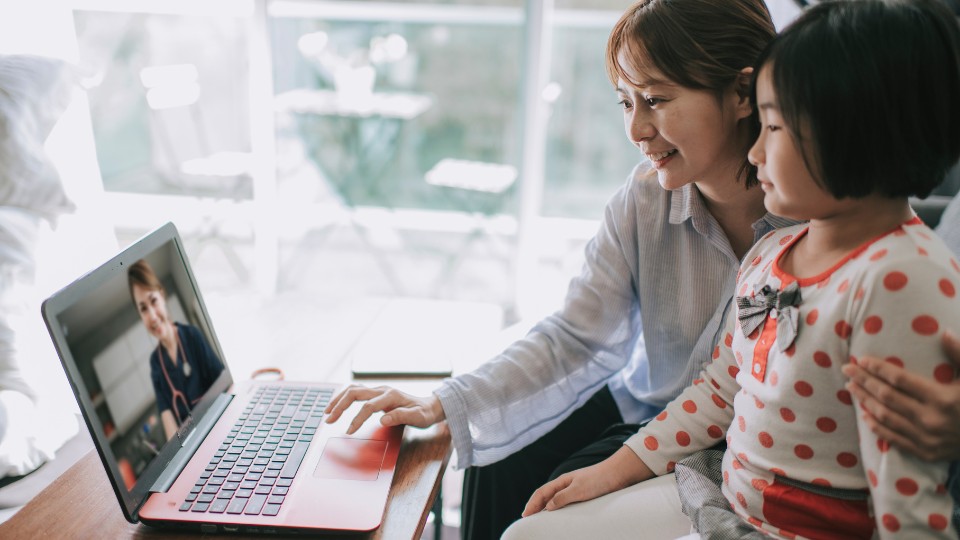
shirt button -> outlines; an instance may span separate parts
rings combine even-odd
[[[776,319],[778,316],[778,311],[776,308],[772,308],[768,316],[772,319]]]
[[[759,373],[760,372],[762,368],[761,368],[760,364],[755,364],[753,368],[755,373]]]

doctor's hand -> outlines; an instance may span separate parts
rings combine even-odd
[[[946,383],[911,373],[895,365],[880,359],[863,357],[855,364],[851,363],[844,366],[842,371],[851,379],[847,387],[859,400],[866,412],[866,422],[876,435],[903,450],[927,461],[950,460],[960,459],[960,389],[960,381],[956,380]],[[944,350],[955,366],[960,366],[960,339],[948,331],[943,338]]]
[[[576,502],[589,500],[630,486],[655,476],[646,464],[627,446],[623,446],[611,456],[600,463],[564,474],[536,490],[524,508],[521,516],[526,517],[544,510],[552,511]]]
[[[360,385],[350,385],[337,394],[325,408],[326,423],[334,423],[352,403],[359,401],[365,402],[347,429],[347,434],[353,434],[375,412],[385,412],[380,421],[383,426],[407,425],[425,428],[446,419],[438,396],[421,397],[409,395],[391,387],[385,386],[370,388]]]

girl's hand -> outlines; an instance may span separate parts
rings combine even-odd
[[[910,373],[888,362],[873,358],[862,358],[855,364],[851,363],[844,366],[843,371],[850,379],[847,387],[859,400],[866,412],[868,425],[875,434],[897,447],[926,461],[960,460],[960,398],[960,380],[946,384]],[[943,338],[944,350],[955,365],[960,366],[960,339],[948,331]]]
[[[603,462],[565,474],[539,488],[531,497],[521,516],[526,517],[544,510],[555,510],[572,503],[588,500],[619,490],[655,476],[642,460],[628,447],[624,446]]]
[[[359,385],[350,385],[337,394],[325,408],[326,423],[334,423],[354,401],[365,401],[360,411],[348,427],[347,434],[355,433],[360,427],[373,413],[382,411],[386,413],[381,419],[381,424],[386,426],[403,425],[425,428],[444,420],[445,416],[440,400],[436,395],[421,397],[409,395],[391,387],[385,386],[370,388]]]

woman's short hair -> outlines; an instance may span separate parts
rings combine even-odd
[[[677,84],[692,89],[713,91],[719,96],[737,80],[742,69],[754,66],[756,58],[777,33],[764,0],[640,0],[628,8],[615,25],[608,39],[606,54],[606,71],[615,87],[620,79],[636,85],[638,81],[631,81],[617,59],[622,52],[633,63],[633,67],[641,72],[652,67]],[[747,177],[747,186],[756,185],[756,169],[747,162],[745,147],[743,164],[739,172]],[[747,121],[750,127],[750,143],[759,136],[759,121],[755,111]]]
[[[135,285],[142,287],[148,290],[156,290],[165,296],[165,289],[159,279],[146,260],[142,259],[132,265],[127,272],[128,282],[128,288],[132,299],[136,302],[133,293],[133,289]]]
[[[769,70],[780,113],[800,149],[810,148],[813,154],[803,156],[810,172],[836,198],[859,198],[875,193],[889,197],[928,196],[960,156],[960,30],[956,17],[938,0],[860,0],[823,2],[807,10],[770,43],[758,61],[761,70]]]

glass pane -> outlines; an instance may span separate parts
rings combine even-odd
[[[471,197],[470,206],[494,203],[507,207],[504,196],[495,201],[485,193],[459,194],[424,180],[440,167],[444,159],[481,166],[516,166],[519,159],[519,101],[522,54],[522,29],[516,25],[466,24],[431,19],[430,12],[412,17],[383,9],[379,18],[325,20],[317,17],[277,17],[271,23],[278,131],[278,163],[282,187],[286,171],[299,170],[291,161],[302,155],[316,179],[350,205],[379,206],[432,209],[457,209],[461,202],[453,197]]]
[[[246,172],[245,156],[249,149],[247,62],[247,43],[244,20],[227,17],[208,17],[78,11],[75,16],[81,67],[90,75],[88,92],[97,153],[105,188],[109,191],[207,195],[228,193],[237,198],[250,198],[253,184]]]

